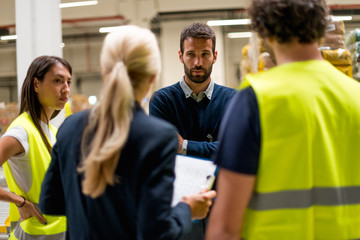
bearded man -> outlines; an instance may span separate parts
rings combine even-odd
[[[217,59],[217,51],[215,51],[216,39],[215,33],[208,25],[201,23],[193,23],[185,28],[182,32],[180,38],[179,60],[183,63],[185,74],[181,80],[173,85],[161,89],[155,92],[151,98],[149,110],[150,115],[156,116],[165,120],[171,123],[177,128],[179,143],[178,153],[205,158],[210,158],[216,147],[220,123],[223,113],[228,102],[236,92],[236,90],[228,87],[217,85],[211,78],[212,67]]]

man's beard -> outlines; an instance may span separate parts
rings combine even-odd
[[[212,65],[207,69],[200,67],[196,67],[189,69],[184,63],[184,67],[185,75],[187,76],[189,80],[195,83],[202,83],[206,81],[210,76],[212,71]],[[201,75],[193,75],[192,76],[191,71],[195,71],[193,70],[202,70],[204,74],[205,75],[199,76]]]

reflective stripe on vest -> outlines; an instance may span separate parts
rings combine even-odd
[[[355,187],[348,187],[326,188],[322,188],[316,187],[311,189],[303,190],[293,190],[277,192],[267,193],[255,193],[252,197],[249,208],[260,211],[265,210],[281,209],[294,208],[307,208],[314,205],[332,206],[343,205],[356,204],[360,204],[360,187],[359,186]]]
[[[20,222],[20,220],[16,222],[11,222],[11,229],[13,230],[11,236],[9,240],[15,239],[28,240],[61,240],[65,239],[65,231],[57,233],[49,234],[49,230],[54,228],[61,229],[66,229],[66,222],[63,217],[59,217],[42,214],[43,217],[49,222],[45,225],[41,224],[37,219],[33,217]],[[41,213],[39,209],[38,204],[34,204],[35,208]],[[33,234],[29,234],[30,231]],[[47,232],[48,234],[43,234]]]
[[[360,87],[359,83],[335,69],[331,64],[325,61],[305,61],[285,64],[259,74],[246,75],[242,87],[251,86],[254,90],[258,104],[261,135],[261,144],[259,166],[256,178],[255,192],[246,211],[241,237],[248,240],[255,239],[289,239],[293,240],[332,239],[360,239],[360,149],[359,145],[360,133]]]
[[[65,232],[57,233],[58,234],[44,235],[32,235],[27,233],[22,229],[20,224],[17,224],[13,232],[13,233],[9,239],[10,240],[14,239],[29,240],[64,240],[65,238]]]
[[[27,192],[19,187],[13,174],[8,161],[4,163],[4,171],[7,183],[10,191],[25,197],[28,200],[36,204],[39,200],[41,188],[41,184],[51,160],[51,157],[44,143],[29,114],[24,112],[13,121],[9,128],[9,129],[16,126],[20,126],[24,128],[28,134],[29,148],[29,152],[32,176],[32,181],[31,188]],[[22,232],[26,233],[26,236],[37,236],[41,235],[45,236],[47,235],[51,236],[55,235],[62,234],[66,231],[66,217],[56,217],[47,215],[43,215],[47,222],[47,225],[40,224],[37,219],[33,218],[27,219],[16,225],[17,233],[25,236]],[[14,223],[18,222],[20,217],[16,204],[10,203],[10,219],[12,227],[14,227]],[[51,125],[48,126],[55,136],[57,129]],[[18,228],[22,228],[21,232]],[[11,238],[14,235],[13,232]]]

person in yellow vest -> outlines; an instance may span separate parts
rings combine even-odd
[[[360,239],[360,102],[360,86],[358,82],[342,73],[322,58],[318,48],[318,41],[323,36],[328,17],[328,9],[324,0],[253,0],[248,10],[252,26],[273,50],[278,66],[262,73],[246,75],[242,89],[233,99],[229,106],[222,122],[219,147],[214,158],[215,163],[220,167],[217,184],[218,195],[211,213],[206,239],[211,240],[244,239],[248,240],[273,239],[309,240],[316,239]]]
[[[21,95],[20,115],[14,120],[0,140],[0,164],[3,165],[5,176],[10,192],[0,188],[0,200],[5,201],[10,203],[11,239],[40,239],[45,240],[64,239],[66,228],[66,217],[42,215],[38,208],[39,199],[42,181],[51,159],[51,154],[52,147],[55,142],[55,137],[57,129],[49,123],[64,107],[69,97],[72,69],[69,63],[64,59],[54,56],[40,56],[33,60],[28,70],[22,86]]]
[[[68,101],[65,105],[64,109],[65,111],[65,117],[67,117],[71,115],[72,114],[73,114],[72,110],[71,109],[71,103]]]

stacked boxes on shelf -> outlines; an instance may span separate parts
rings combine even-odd
[[[352,66],[351,55],[349,51],[345,46],[345,29],[343,21],[336,21],[332,20],[327,26],[325,35],[320,44],[320,50],[322,55],[324,59],[328,61],[332,64],[338,69],[343,72],[348,76],[352,77]]]
[[[353,69],[352,68],[353,77],[359,81],[360,81],[360,73],[359,69],[360,61],[360,29],[355,29],[348,34],[346,38],[346,45],[349,50],[351,54],[351,58]]]

